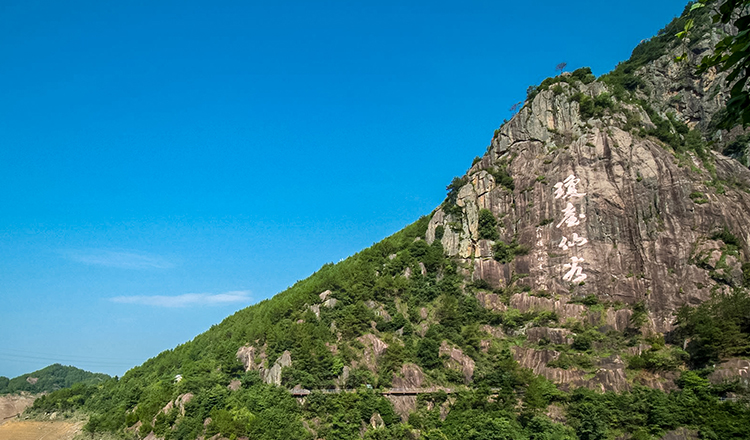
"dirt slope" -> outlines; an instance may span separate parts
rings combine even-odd
[[[13,420],[0,425],[0,440],[71,440],[76,434],[80,433],[84,422],[51,422],[29,421]]]

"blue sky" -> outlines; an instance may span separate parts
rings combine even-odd
[[[497,1],[259,2],[134,1],[124,2],[6,0],[0,3],[0,310],[0,375],[12,377],[57,362],[117,375],[159,353],[194,337],[236,310],[277,293],[328,262],[338,261],[415,221],[441,203],[451,177],[463,174],[474,156],[481,155],[512,104],[523,99],[527,87],[555,74],[555,65],[567,61],[569,70],[589,65],[597,75],[610,71],[640,40],[650,37],[682,11],[683,0],[613,2],[575,1],[501,2]]]

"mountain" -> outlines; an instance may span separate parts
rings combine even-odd
[[[685,27],[685,14],[635,49],[630,59],[598,79],[586,68],[551,78],[532,88],[520,112],[496,131],[483,157],[476,158],[467,172],[450,183],[445,201],[431,213],[401,231],[335,265],[330,264],[271,299],[241,310],[197,337],[103,384],[58,391],[37,400],[32,410],[38,413],[84,411],[91,416],[86,430],[152,438],[371,439],[458,439],[749,438],[747,397],[750,345],[750,177],[747,134],[740,128],[726,131],[715,128],[728,93],[723,74],[694,75],[696,64],[729,29],[711,24],[709,7],[694,12],[696,25],[685,41],[673,36]],[[676,63],[675,56],[687,52],[687,61]]]
[[[52,392],[64,388],[69,388],[77,384],[93,385],[98,384],[112,378],[104,373],[93,373],[71,366],[64,366],[60,364],[54,364],[37,371],[19,376],[11,379],[0,375],[0,394],[26,392],[36,394],[41,393]]]

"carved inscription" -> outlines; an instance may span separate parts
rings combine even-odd
[[[572,174],[563,181],[556,183],[554,187],[554,195],[557,200],[561,199],[567,202],[565,207],[562,211],[562,220],[557,224],[557,228],[563,227],[569,229],[575,228],[579,226],[581,220],[585,219],[585,214],[578,212],[578,208],[573,203],[587,194],[585,193],[579,193],[577,186],[581,180]],[[585,260],[576,254],[578,249],[586,245],[588,241],[586,237],[576,232],[571,231],[572,235],[564,235],[559,243],[558,247],[565,251],[571,251],[575,254],[570,257],[570,263],[563,264],[563,268],[567,270],[561,279],[576,284],[584,281],[588,276],[583,272],[582,264]]]

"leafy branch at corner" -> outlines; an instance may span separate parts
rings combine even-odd
[[[716,68],[720,72],[729,72],[725,82],[731,86],[730,97],[727,103],[727,110],[725,118],[720,122],[719,127],[729,129],[739,123],[745,126],[750,125],[750,94],[746,87],[750,70],[750,15],[748,11],[750,0],[727,0],[721,3],[713,17],[714,23],[731,24],[737,28],[737,34],[726,36],[718,42],[714,48],[714,53],[703,58],[696,72],[699,76],[712,68]],[[715,4],[719,0],[700,0],[691,6],[690,12]],[[676,35],[681,38],[685,38],[695,23],[691,18],[687,20],[683,31]],[[683,60],[684,56],[678,57],[678,61]]]

